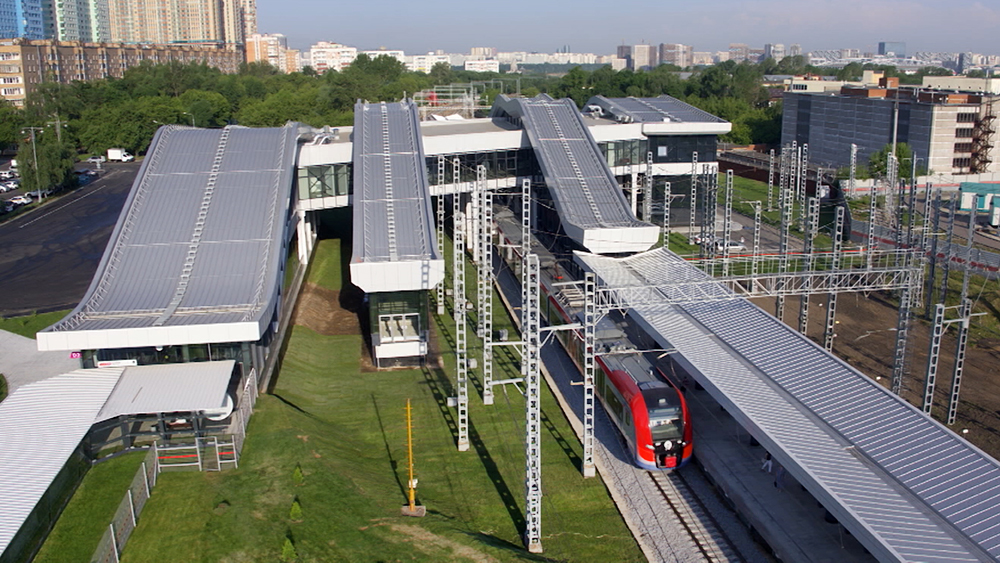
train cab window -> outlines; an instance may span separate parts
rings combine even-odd
[[[650,421],[649,424],[652,436],[652,440],[654,443],[658,442],[678,440],[683,439],[683,421],[680,407],[668,407],[666,408],[656,408],[650,409],[649,414]]]

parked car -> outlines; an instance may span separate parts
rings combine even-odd
[[[87,163],[96,164],[100,164],[105,162],[106,160],[104,156],[97,155],[87,158],[86,161]]]
[[[747,250],[746,246],[742,242],[734,241],[727,241],[717,240],[715,243],[717,251],[722,252],[728,247],[729,253],[740,252]]]
[[[31,203],[32,201],[31,197],[27,195],[18,195],[7,201],[17,205],[26,205]]]

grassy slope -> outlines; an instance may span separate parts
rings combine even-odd
[[[357,336],[325,336],[298,325],[293,331],[274,396],[261,396],[239,469],[218,473],[164,473],[123,557],[124,562],[164,561],[256,561],[277,559],[285,538],[293,537],[300,561],[465,561],[536,560],[521,548],[523,502],[523,398],[511,389],[508,397],[501,392],[494,407],[484,407],[471,389],[471,451],[460,453],[455,449],[454,410],[444,406],[453,376],[431,369],[360,373],[361,337]],[[548,392],[543,397],[543,544],[548,558],[578,561],[639,561],[643,558],[599,480],[582,480],[578,470],[581,448]],[[428,506],[428,517],[413,520],[399,516],[399,507],[405,502],[406,456],[403,406],[407,397],[413,400],[415,457],[419,502]],[[339,288],[340,261],[334,241],[323,241],[310,277],[324,287]],[[455,325],[445,320],[435,327],[440,342],[451,342]],[[288,512],[297,497],[305,514],[302,523],[290,522]],[[305,475],[305,483],[296,487],[292,475],[297,464]]]
[[[17,317],[5,318],[0,317],[0,329],[34,339],[37,332],[59,321],[69,313],[69,310]]]
[[[89,560],[95,550],[146,455],[145,451],[127,454],[121,457],[98,464],[92,467],[64,511],[35,559],[34,563],[72,563]]]

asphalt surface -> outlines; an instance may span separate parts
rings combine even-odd
[[[32,211],[0,224],[0,312],[1,316],[13,316],[72,308],[81,300],[93,277],[141,163],[105,163],[103,173],[98,179],[61,197],[56,198]]]

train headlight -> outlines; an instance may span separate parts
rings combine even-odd
[[[667,450],[669,450],[671,449],[673,444],[672,443],[671,441],[667,440],[662,443],[663,448]]]

